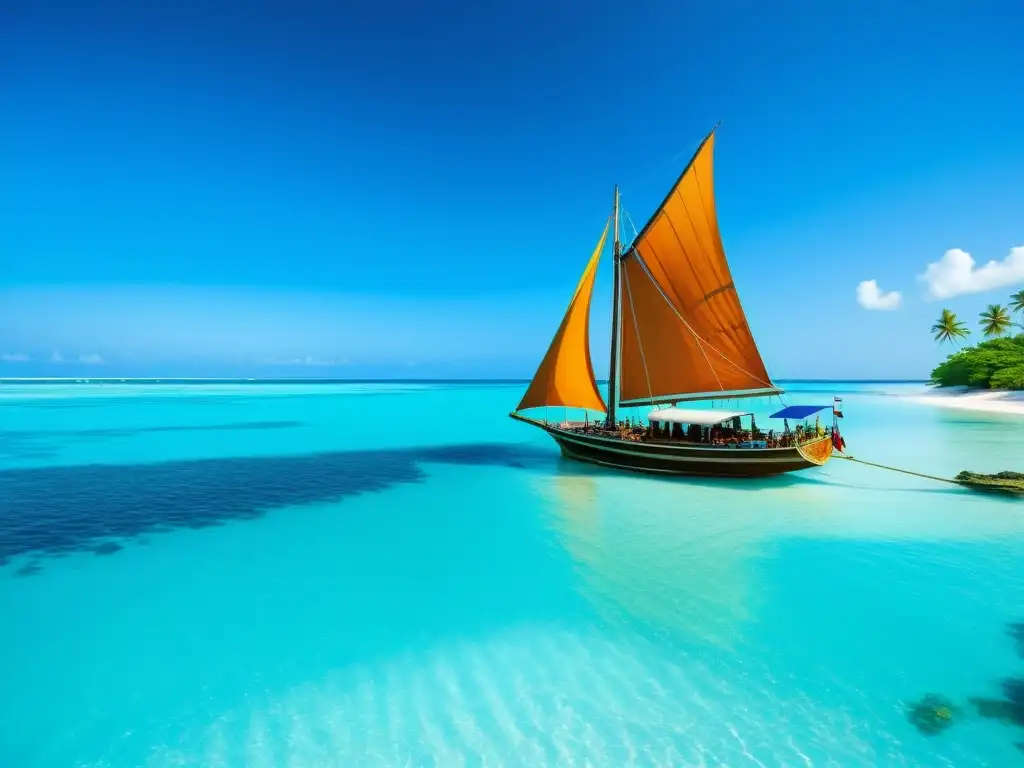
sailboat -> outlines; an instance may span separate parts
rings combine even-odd
[[[612,213],[580,279],[562,321],[536,373],[511,417],[544,430],[556,441],[565,457],[623,470],[670,474],[754,478],[822,466],[841,444],[833,410],[833,428],[788,430],[788,419],[802,420],[830,406],[789,406],[771,415],[787,426],[778,434],[759,431],[749,411],[679,407],[678,403],[780,396],[785,392],[772,382],[750,329],[729,269],[718,226],[713,183],[713,155],[716,127],[704,139],[664,200],[624,251],[619,236],[620,211],[618,186],[615,190]],[[589,338],[590,309],[596,273],[611,227],[613,280],[610,364],[607,405],[599,392],[591,362]],[[584,410],[584,421],[551,421],[522,412],[556,407]],[[619,419],[620,408],[649,406],[645,424]],[[590,420],[590,412],[604,414],[604,419]]]

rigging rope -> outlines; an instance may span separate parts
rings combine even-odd
[[[639,253],[634,253],[633,258],[637,259],[645,273],[673,312],[680,320],[691,334],[698,342],[698,347],[702,352],[717,381],[718,377],[701,345],[706,345],[730,365],[751,378],[770,387],[775,387],[770,381],[764,381],[735,363],[713,345],[698,334],[681,314],[666,294],[664,290],[651,273]],[[719,386],[722,386],[719,379]]]
[[[647,384],[652,407],[655,405],[644,351],[637,320],[635,313],[635,307],[633,303],[629,281],[628,272],[623,271],[622,275],[624,279],[636,336],[639,350]]]
[[[689,155],[692,156],[694,152],[692,146],[682,149],[669,159],[662,163],[652,167],[646,172],[635,176],[624,185],[620,185],[620,190],[625,189],[632,191],[654,179],[654,177],[669,167],[678,167],[677,163],[679,159]]]
[[[646,360],[640,335],[627,274],[623,271],[630,303],[631,314],[633,315],[634,328],[636,332],[638,346],[640,350],[651,403],[649,408],[653,409],[656,405],[653,396]],[[620,209],[622,212],[634,233],[632,243],[638,235],[638,231],[631,217],[628,212],[621,204],[621,191],[620,194]],[[652,411],[648,410],[648,414]]]
[[[757,381],[770,387],[776,386],[771,382],[763,380],[736,364],[712,344],[697,333],[676,308],[663,289],[650,272],[639,252],[634,252],[632,257],[638,260],[648,277],[658,290],[663,299],[681,321],[698,343],[698,347],[701,351],[721,388],[721,382],[702,345],[707,346],[717,354],[727,363],[742,373]],[[634,239],[640,235],[627,211],[621,207],[620,201],[620,208],[634,232]]]
[[[639,235],[639,233],[627,211],[623,207],[622,211],[634,233],[633,237],[629,245],[626,249],[627,253],[634,243]],[[621,192],[620,194],[620,208],[621,206]]]

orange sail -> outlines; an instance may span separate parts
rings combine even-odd
[[[597,388],[591,361],[589,342],[589,321],[590,307],[597,268],[609,230],[607,224],[576,288],[575,292],[556,334],[517,410],[547,406],[564,406],[606,412],[606,407]]]
[[[771,381],[749,327],[728,266],[717,222],[713,178],[713,130],[622,260],[623,277],[620,288],[622,323],[620,404],[627,405],[720,397],[757,396],[781,392]]]

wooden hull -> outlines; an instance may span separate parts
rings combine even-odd
[[[776,448],[719,448],[682,443],[631,441],[605,435],[584,434],[513,414],[514,418],[534,425],[546,431],[558,444],[565,457],[615,469],[656,474],[743,478],[762,477],[803,470],[822,465],[831,457],[833,446],[830,437],[817,438],[798,447]]]

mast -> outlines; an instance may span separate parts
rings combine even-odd
[[[614,226],[613,253],[613,296],[610,349],[610,369],[608,383],[608,393],[606,427],[614,428],[616,424],[616,417],[618,394],[618,364],[620,341],[620,277],[621,245],[619,235],[619,189],[616,184],[614,192],[613,215]]]

